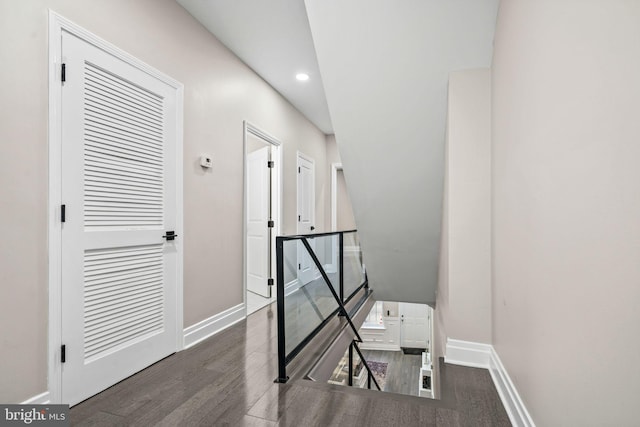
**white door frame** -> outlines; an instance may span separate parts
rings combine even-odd
[[[278,139],[272,136],[247,120],[243,120],[243,167],[244,171],[243,202],[243,288],[244,316],[247,316],[247,243],[248,195],[247,145],[248,135],[250,134],[259,138],[272,146],[272,158],[275,162],[274,166],[272,186],[272,196],[271,200],[272,208],[272,215],[275,219],[272,240],[270,244],[272,252],[272,274],[276,280],[275,236],[280,235],[282,227],[282,205],[283,183],[282,174],[283,170],[282,166],[283,162],[283,145]],[[275,290],[272,292],[271,301],[275,301],[277,293],[277,287],[274,282]]]
[[[165,83],[176,90],[176,204],[176,234],[183,237],[183,85],[178,82],[58,14],[49,10],[49,65],[48,141],[49,157],[48,216],[48,286],[49,290],[48,309],[48,381],[49,403],[62,403],[62,381],[60,355],[62,326],[61,317],[62,272],[61,263],[61,253],[62,231],[60,219],[61,193],[61,177],[62,125],[61,108],[62,102],[61,65],[64,61],[62,54],[62,31],[69,33],[104,51]],[[176,352],[184,348],[183,325],[183,249],[182,240],[176,240],[176,249],[179,253],[177,258],[176,309]]]
[[[331,166],[331,231],[337,231],[337,172],[343,170],[342,163],[332,163]]]

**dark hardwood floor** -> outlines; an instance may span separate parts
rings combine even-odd
[[[487,370],[440,364],[442,401],[317,383],[301,379],[290,380],[287,384],[275,384],[277,359],[275,307],[267,306],[235,325],[189,349],[175,354],[70,409],[71,424],[81,426],[369,426],[509,426],[508,419]]]
[[[382,362],[387,363],[386,382],[383,391],[414,396],[418,396],[418,392],[420,373],[420,368],[422,364],[422,355],[405,354],[401,351],[393,351],[363,350],[364,358],[368,361]]]

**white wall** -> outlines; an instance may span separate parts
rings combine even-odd
[[[316,217],[320,226],[325,223],[325,211],[328,194],[325,136],[258,76],[232,54],[173,0],[94,0],[89,3],[75,0],[0,0],[0,76],[4,83],[0,89],[0,220],[5,226],[0,254],[0,288],[3,304],[0,314],[0,348],[3,354],[0,366],[0,402],[19,402],[47,390],[47,184],[47,9],[50,8],[185,84],[184,135],[184,171],[185,230],[184,297],[184,327],[189,326],[242,302],[243,120],[247,120],[284,142],[284,233],[295,233],[296,215],[296,150],[315,158],[316,166]],[[198,164],[201,153],[213,154],[213,169],[205,171]]]
[[[493,94],[493,344],[537,425],[544,426],[637,426],[640,397],[640,179],[640,2],[619,0],[603,1],[502,1],[496,34],[492,81]]]
[[[451,72],[449,77],[445,177],[445,205],[446,219],[443,224],[442,248],[436,317],[442,329],[439,344],[447,338],[491,344],[491,220],[490,216],[491,158],[491,74],[489,68]]]

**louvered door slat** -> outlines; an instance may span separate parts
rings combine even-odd
[[[103,131],[119,136],[124,139],[128,139],[129,138],[152,144],[156,143],[159,144],[162,142],[162,136],[155,132],[150,132],[140,127],[133,127],[119,121],[111,120],[105,116],[100,114],[96,114],[89,108],[85,108],[85,122],[90,124],[96,132]]]
[[[150,245],[145,247],[115,248],[85,251],[84,270],[85,282],[84,311],[85,357],[90,358],[116,346],[124,344],[123,340],[128,340],[146,334],[155,326],[161,326],[163,317],[163,258],[162,245]]]
[[[162,175],[162,171],[156,167],[147,165],[137,161],[131,161],[121,158],[113,159],[109,153],[103,153],[98,150],[93,149],[89,149],[85,147],[85,151],[91,151],[91,155],[90,158],[85,158],[85,166],[91,166],[97,168],[120,170],[128,170],[132,173],[143,175],[146,177],[151,177],[154,179],[159,179]]]
[[[86,68],[85,81],[86,92],[100,91],[111,102],[128,106],[131,108],[144,111],[150,115],[160,115],[162,111],[161,105],[151,98],[147,97],[145,93],[133,90],[126,86],[128,82],[119,81],[110,77],[108,73],[103,73],[101,76],[94,72],[95,68],[92,64],[86,64],[91,66]]]
[[[128,272],[124,274],[114,274],[107,277],[95,277],[91,279],[87,279],[85,290],[85,297],[102,292],[113,286],[117,286],[120,284],[127,284],[128,287],[132,286],[132,283],[141,282],[148,280],[156,275],[159,270],[158,268],[142,268],[137,270],[134,272]]]
[[[85,147],[92,149],[87,151],[95,151],[115,157],[131,160],[138,162],[143,162],[156,168],[161,168],[162,164],[161,160],[157,156],[150,153],[142,148],[133,148],[135,145],[128,145],[124,140],[119,143],[115,143],[107,140],[95,139],[88,136],[85,139]]]
[[[97,88],[107,87],[111,89],[110,93],[115,93],[138,102],[146,104],[148,108],[145,110],[154,109],[157,111],[162,111],[161,98],[122,79],[118,76],[115,76],[111,73],[102,69],[96,65],[87,63],[90,66],[85,69],[87,80],[90,82],[97,82]]]
[[[96,190],[92,190],[92,187],[86,185],[85,196],[87,201],[93,201],[98,202],[102,201],[106,203],[111,202],[132,201],[141,203],[145,201],[160,206],[162,205],[161,201],[161,197],[151,196],[148,195],[143,191],[136,192],[132,190],[127,192],[121,191],[114,191],[106,187],[101,187]]]
[[[163,305],[158,300],[158,293],[148,293],[143,295],[136,295],[136,299],[132,298],[123,300],[115,300],[109,307],[97,308],[91,312],[92,322],[85,322],[85,337],[90,340],[93,337],[98,335],[102,336],[108,333],[113,325],[120,324],[120,320],[134,315],[138,313],[142,310],[146,310],[151,307],[154,307],[154,314]]]
[[[162,98],[138,87],[90,63],[85,63],[84,122],[85,149],[84,153],[85,165],[84,194],[85,208],[84,223],[86,229],[105,228],[139,229],[147,227],[163,227],[164,181],[163,174],[164,154]],[[118,212],[117,207],[128,204],[139,207],[144,205],[145,209],[123,209]]]
[[[119,99],[116,97],[111,96],[108,90],[103,89],[89,83],[86,85],[86,91],[91,95],[93,102],[98,103],[101,105],[107,105],[112,107],[116,110],[142,121],[150,120],[154,121],[158,118],[160,114],[159,112],[141,109],[139,105],[131,104],[125,99]]]
[[[125,123],[130,126],[139,127],[145,129],[151,133],[154,133],[161,137],[163,129],[157,126],[151,121],[149,116],[141,117],[135,114],[131,114],[113,102],[100,102],[100,100],[87,98],[85,108],[90,111],[95,115],[104,117],[114,121]]]
[[[107,128],[100,128],[97,126],[93,126],[91,130],[86,130],[85,139],[91,141],[110,143],[116,146],[120,145],[128,149],[133,149],[134,151],[147,152],[156,155],[162,154],[162,150],[158,146],[157,141],[148,141],[141,138],[137,138],[133,135],[124,135]]]
[[[86,304],[91,304],[93,301],[105,299],[128,293],[131,287],[134,286],[138,293],[150,288],[154,289],[158,278],[152,277],[137,283],[126,282],[116,286],[111,286],[98,292],[88,293],[85,297]]]

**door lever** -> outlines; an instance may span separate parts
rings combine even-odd
[[[161,237],[165,238],[168,242],[169,241],[175,240],[175,239],[178,235],[173,231],[166,231],[166,234]]]

